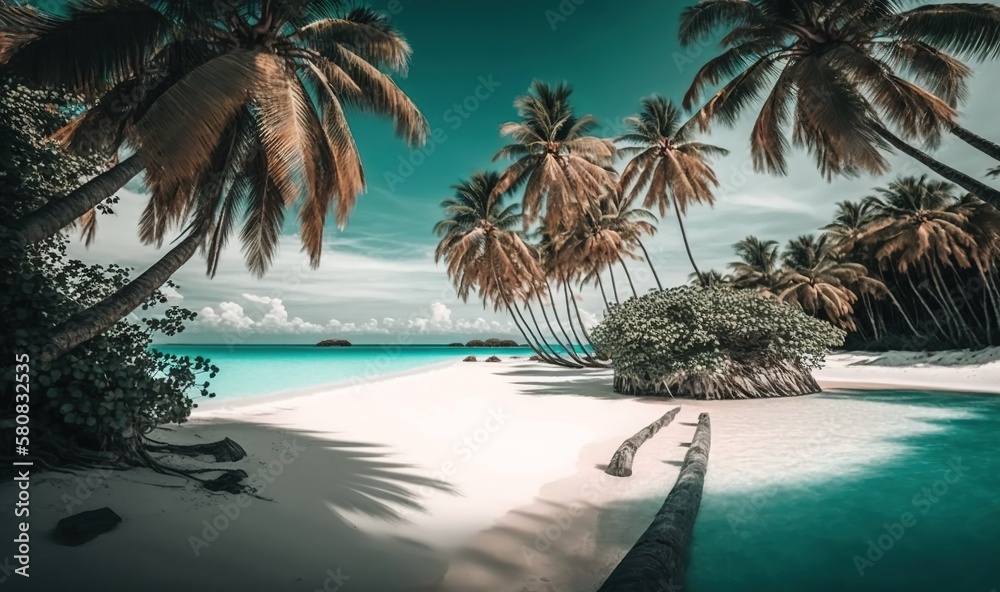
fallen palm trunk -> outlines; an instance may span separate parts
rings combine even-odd
[[[677,591],[683,588],[684,578],[695,521],[700,505],[709,456],[711,431],[709,414],[702,413],[690,448],[686,455],[676,483],[650,525],[600,588],[597,592],[612,592]]]
[[[610,475],[618,477],[627,477],[632,475],[632,466],[635,454],[640,446],[659,431],[663,427],[670,424],[680,410],[679,406],[665,413],[662,417],[641,430],[633,436],[622,443],[613,456],[605,472]]]

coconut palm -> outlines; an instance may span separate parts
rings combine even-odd
[[[867,270],[863,265],[839,261],[833,255],[832,245],[824,234],[819,237],[809,234],[790,240],[781,257],[785,268],[778,282],[776,295],[781,300],[798,305],[810,315],[824,318],[833,324],[849,331],[857,330],[853,304],[859,299],[855,289],[867,279]]]
[[[832,241],[836,253],[841,256],[849,256],[854,253],[859,239],[870,223],[874,220],[872,202],[863,200],[861,201],[848,201],[838,202],[833,222],[823,227],[825,234]]]
[[[979,252],[975,236],[971,231],[967,213],[953,208],[956,203],[950,183],[929,180],[924,176],[898,178],[869,199],[872,205],[875,220],[860,239],[861,244],[870,246],[874,259],[880,264],[891,268],[906,280],[912,292],[939,330],[957,343],[967,339],[975,345],[978,341],[962,314],[959,306],[943,274],[944,270],[970,269]],[[921,286],[914,282],[914,277],[926,279],[926,291],[937,303],[938,308],[933,308],[921,294]]]
[[[991,203],[1000,203],[1000,192],[940,162],[907,142],[914,140],[936,143],[948,131],[1000,159],[1000,148],[957,125],[955,106],[966,95],[965,80],[971,70],[947,52],[979,58],[994,57],[1000,49],[1000,7],[978,4],[930,5],[902,11],[899,3],[879,0],[808,0],[792,3],[781,0],[706,0],[684,10],[679,34],[684,45],[705,41],[722,28],[724,51],[699,70],[683,102],[686,108],[697,103],[708,88],[725,83],[697,113],[704,126],[714,119],[730,125],[752,104],[765,96],[750,138],[755,169],[785,175],[788,128],[794,145],[808,149],[824,176],[886,173],[888,165],[882,152],[891,146],[913,157],[937,173]],[[898,130],[901,138],[888,129],[890,125]]]
[[[502,205],[502,200],[491,197],[500,178],[497,172],[475,172],[470,179],[454,185],[455,196],[442,202],[446,217],[435,225],[434,230],[441,239],[435,251],[435,262],[444,260],[447,270],[460,298],[465,302],[475,290],[485,305],[492,305],[495,310],[505,309],[534,351],[546,361],[566,365],[552,349],[548,351],[537,322],[534,331],[521,313],[517,302],[528,303],[545,290],[543,273],[536,252],[519,230],[523,220],[519,204]]]
[[[514,143],[501,148],[493,158],[515,160],[503,173],[495,193],[499,195],[524,184],[523,207],[525,228],[542,216],[545,231],[554,235],[574,226],[577,220],[585,214],[591,202],[600,198],[614,186],[613,172],[609,170],[616,152],[613,143],[588,135],[598,124],[592,115],[576,116],[570,100],[572,89],[566,83],[552,86],[535,80],[526,95],[518,97],[514,104],[522,121],[505,123],[500,128],[501,136],[513,138]]]
[[[709,269],[700,275],[697,273],[689,273],[688,280],[690,284],[703,285],[707,287],[716,287],[732,285],[734,281],[732,275],[723,273],[715,269]],[[702,281],[704,279],[704,285]]]
[[[780,274],[778,243],[772,240],[762,240],[752,235],[749,235],[732,246],[740,260],[729,264],[733,271],[732,278],[733,287],[755,289],[765,294],[771,295],[778,282]]]
[[[363,169],[343,109],[348,105],[395,118],[397,133],[412,143],[422,142],[428,125],[417,109],[380,68],[404,72],[411,50],[382,15],[361,7],[341,15],[336,4],[291,0],[172,3],[127,1],[108,4],[73,6],[65,18],[39,14],[37,33],[11,50],[6,70],[41,85],[69,88],[95,98],[95,104],[57,136],[74,150],[115,152],[122,145],[132,148],[132,155],[65,198],[53,201],[11,224],[17,243],[29,244],[53,234],[86,213],[143,169],[151,195],[139,225],[142,240],[159,244],[172,228],[184,228],[183,239],[166,255],[126,287],[53,331],[45,356],[56,356],[97,334],[134,309],[204,245],[210,274],[217,270],[218,258],[238,222],[244,221],[240,235],[248,268],[261,276],[269,266],[279,238],[286,208],[298,204],[301,239],[313,267],[319,264],[327,211],[334,210],[340,227],[345,224],[364,185]]]
[[[645,190],[646,194],[643,204],[645,208],[657,206],[662,217],[670,207],[675,211],[683,242],[690,262],[696,274],[700,273],[693,257],[683,224],[683,215],[691,204],[714,204],[713,191],[719,184],[710,162],[709,157],[729,154],[725,149],[693,140],[694,130],[690,121],[685,123],[680,110],[668,99],[655,95],[643,100],[640,114],[626,118],[628,132],[615,140],[629,145],[618,150],[623,154],[634,155],[623,170],[620,181],[620,190],[632,199]]]

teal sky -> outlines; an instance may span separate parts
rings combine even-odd
[[[375,7],[389,12],[414,49],[409,76],[398,83],[420,107],[435,132],[423,150],[411,150],[392,136],[391,124],[364,116],[354,127],[369,177],[369,195],[361,200],[351,224],[341,237],[392,250],[405,254],[411,245],[427,247],[436,241],[429,231],[440,215],[439,202],[448,195],[449,185],[479,169],[498,168],[506,163],[491,163],[492,156],[505,143],[498,133],[498,125],[517,118],[512,103],[536,79],[572,83],[578,111],[595,115],[604,126],[598,133],[612,135],[620,132],[621,119],[637,109],[639,98],[657,92],[668,95],[682,94],[686,81],[679,76],[674,61],[679,10],[674,2],[611,3],[589,0],[578,5],[568,0],[561,5],[575,10],[564,17],[559,2],[530,1],[490,2],[395,0]]]
[[[175,302],[202,314],[180,341],[224,342],[308,342],[320,337],[344,337],[356,342],[439,342],[487,335],[508,336],[513,330],[509,320],[475,302],[458,302],[441,266],[433,263],[433,226],[440,216],[440,202],[451,195],[450,186],[478,169],[501,168],[507,163],[491,163],[492,155],[506,142],[497,134],[500,124],[517,118],[512,103],[535,79],[572,84],[578,114],[591,113],[603,124],[598,134],[612,137],[622,131],[622,119],[636,111],[641,98],[657,92],[679,101],[698,68],[715,53],[715,47],[680,48],[676,40],[680,12],[687,3],[658,0],[511,0],[504,2],[381,0],[370,5],[389,14],[414,49],[409,74],[397,82],[422,110],[434,132],[424,148],[411,150],[393,136],[392,123],[359,113],[348,114],[367,174],[368,186],[345,232],[330,223],[321,268],[311,271],[300,251],[292,215],[271,272],[261,280],[246,273],[235,241],[224,255],[218,276],[210,281],[204,274],[204,261],[194,259],[174,277],[183,287]],[[753,109],[733,128],[715,128],[705,139],[732,151],[714,164],[721,183],[715,207],[691,209],[686,224],[700,267],[724,270],[732,257],[731,244],[750,233],[784,242],[828,223],[837,201],[861,198],[896,175],[918,175],[927,172],[904,156],[891,156],[892,176],[824,181],[810,157],[797,150],[790,159],[787,178],[753,174],[748,147]],[[85,260],[147,268],[161,253],[139,243],[134,229],[144,201],[138,181],[123,193],[115,218],[102,220],[97,242],[88,250],[75,243],[70,252]],[[993,97],[1000,91],[1000,66],[978,64],[962,117],[966,126],[995,141],[1000,138]],[[654,265],[666,285],[685,283],[691,271],[672,218],[660,222],[658,235],[647,242]],[[963,145],[945,142],[936,157],[979,178],[995,163]],[[603,308],[596,291],[584,292],[581,308],[596,321]],[[655,285],[643,262],[629,264],[640,292]]]

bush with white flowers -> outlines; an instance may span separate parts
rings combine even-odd
[[[605,318],[592,333],[592,340],[601,352],[611,357],[615,375],[615,392],[637,395],[668,395],[707,399],[771,397],[804,394],[821,390],[809,372],[821,366],[828,351],[843,344],[846,333],[828,323],[809,316],[797,308],[749,290],[736,290],[726,287],[685,286],[648,294],[611,307]]]

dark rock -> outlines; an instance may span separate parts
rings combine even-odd
[[[494,355],[486,359],[485,362],[497,363],[502,361],[500,358]]]
[[[100,509],[83,512],[70,516],[59,521],[56,527],[56,542],[64,545],[75,546],[85,543],[104,533],[112,531],[123,519],[109,508],[105,507]]]
[[[529,361],[542,361],[540,356],[536,354],[529,357]]]
[[[516,341],[510,340],[503,340],[496,338],[489,338],[484,341],[482,340],[472,340],[465,344],[466,347],[519,347]]]
[[[215,479],[203,483],[203,487],[211,491],[222,491],[235,494],[243,493],[248,488],[241,483],[248,477],[247,473],[241,469],[228,470],[219,477]]]
[[[477,360],[478,359],[474,356],[470,355],[463,359],[463,362],[476,362]]]
[[[464,347],[464,344],[456,342],[457,343],[451,343],[447,345],[450,347]]]
[[[347,347],[352,345],[349,341],[341,339],[327,339],[329,340],[324,340],[316,344],[317,346],[324,347],[329,347],[333,346],[340,347]]]

